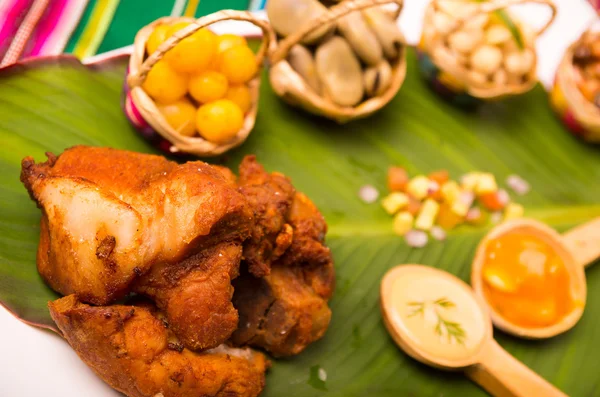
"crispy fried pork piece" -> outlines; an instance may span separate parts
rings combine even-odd
[[[250,239],[245,242],[243,255],[250,272],[256,276],[260,277],[268,274],[272,263],[279,258],[291,243],[291,235],[292,231],[285,218],[290,208],[295,190],[287,177],[279,173],[267,173],[261,164],[257,162],[255,156],[251,155],[245,157],[240,165],[239,170],[240,175],[238,180],[239,190],[249,203],[253,210],[255,222]]]
[[[330,322],[331,312],[325,297],[315,292],[311,285],[329,286],[333,284],[333,267],[331,264],[320,269],[319,273],[312,271],[306,272],[300,267],[273,266],[269,275],[259,279],[249,274],[244,274],[234,281],[234,305],[238,310],[240,318],[238,328],[231,337],[232,344],[239,346],[247,345],[264,348],[276,357],[295,355],[301,352],[310,344],[324,336]]]
[[[238,326],[238,314],[231,302],[233,291],[231,280],[237,277],[243,248],[239,242],[230,243],[222,243],[206,249],[175,265],[156,264],[134,284],[133,291],[149,296],[165,314],[170,328],[178,337],[184,346],[192,350],[202,350],[215,347],[225,342]]]
[[[30,156],[22,161],[21,180],[42,211],[41,234],[37,260],[39,272],[52,288],[63,294],[76,293],[81,300],[95,304],[106,304],[124,295],[133,280],[143,274],[154,264],[174,264],[203,249],[222,241],[243,241],[250,232],[252,214],[243,196],[236,190],[232,179],[221,170],[199,161],[179,165],[162,157],[106,148],[78,146],[66,150],[58,157],[48,153],[48,162],[36,164]]]
[[[216,165],[212,165],[213,168],[220,172],[223,176],[232,186],[236,186],[237,187],[236,183],[237,181],[237,176],[228,168],[224,166]]]
[[[296,192],[293,197],[292,204],[290,210],[286,215],[286,222],[292,227],[293,233],[293,238],[291,244],[278,261],[279,264],[289,266],[301,264],[309,264],[313,267],[320,266],[324,266],[331,262],[331,254],[329,248],[324,245],[324,241],[327,230],[327,225],[324,218],[312,201],[304,194],[300,192]]]
[[[182,347],[151,306],[143,305],[131,306],[121,305],[94,307],[81,303],[72,295],[49,303],[51,315],[66,339],[84,362],[112,387],[130,397],[239,396],[257,396],[264,387],[264,373],[269,364],[263,355],[247,348],[239,349],[223,346],[201,353],[195,353]]]
[[[234,305],[238,310],[240,318],[239,325],[231,340],[235,345],[250,345],[264,348],[275,356],[287,356],[300,353],[306,346],[322,337],[326,331],[330,322],[331,312],[327,303],[333,292],[335,281],[335,274],[330,250],[323,244],[327,227],[323,217],[313,203],[303,193],[295,192],[289,212],[285,216],[285,220],[292,229],[292,240],[288,247],[271,266],[271,272],[260,279],[247,272],[234,281]]]

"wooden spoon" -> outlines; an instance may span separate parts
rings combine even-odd
[[[585,224],[579,226],[561,235],[553,229],[541,222],[529,219],[518,219],[505,222],[493,228],[479,244],[472,266],[471,275],[471,283],[477,295],[483,300],[490,311],[493,324],[503,331],[520,337],[532,339],[540,339],[552,337],[571,329],[582,316],[586,301],[586,284],[584,267],[594,262],[600,255],[600,217]],[[483,283],[482,270],[485,259],[485,251],[490,241],[502,235],[515,232],[522,232],[533,235],[550,244],[562,260],[570,276],[574,305],[573,310],[557,323],[546,327],[532,328],[527,328],[516,325],[504,319],[492,306],[488,304],[483,291]]]
[[[395,341],[408,355],[425,364],[447,370],[460,370],[494,396],[506,396],[529,397],[535,396],[554,397],[567,396],[505,351],[493,338],[491,321],[486,308],[477,298],[469,286],[461,280],[446,272],[422,265],[400,265],[388,271],[381,282],[381,306],[385,325]]]

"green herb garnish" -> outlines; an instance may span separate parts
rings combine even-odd
[[[438,314],[438,322],[436,326],[435,330],[438,335],[442,336],[445,330],[449,343],[451,342],[453,337],[457,343],[464,346],[464,342],[466,337],[466,333],[462,327],[459,323],[453,322],[446,320]]]
[[[506,26],[511,33],[518,47],[522,50],[525,48],[522,34],[520,30],[509,15],[505,10],[497,10],[492,13],[497,16],[500,21]],[[476,0],[476,2],[483,3],[489,0]]]
[[[519,49],[524,49],[524,44],[523,37],[519,29],[511,18],[505,10],[498,10],[494,12],[503,23],[508,28],[512,35]]]
[[[443,297],[431,302],[422,302],[412,301],[407,303],[408,306],[412,308],[412,310],[407,317],[419,316],[423,317],[427,306],[431,306],[437,318],[437,323],[434,329],[435,333],[441,336],[446,335],[449,343],[454,339],[460,345],[464,346],[466,334],[460,323],[454,322],[446,319],[440,313],[439,308],[446,309],[451,309],[455,307],[455,303],[444,297]]]

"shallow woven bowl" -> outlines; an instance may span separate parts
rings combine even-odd
[[[600,109],[586,99],[577,86],[575,78],[575,67],[573,64],[573,53],[579,41],[579,39],[567,49],[557,70],[554,86],[550,96],[552,106],[568,129],[575,135],[591,143],[600,143]]]
[[[394,3],[398,6],[393,15],[396,19],[402,10],[403,0],[352,0],[339,3],[317,18],[309,21],[300,30],[280,41],[271,43],[269,55],[271,65],[269,75],[271,84],[275,93],[291,105],[298,106],[312,113],[329,118],[341,123],[371,115],[391,101],[403,84],[406,74],[406,53],[405,46],[403,46],[398,57],[392,64],[392,81],[389,88],[381,95],[367,99],[355,106],[349,107],[340,106],[315,92],[291,66],[286,59],[291,48],[318,27],[334,22],[341,17],[350,13],[368,8]]]
[[[537,82],[536,74],[537,56],[529,74],[525,80],[517,84],[490,85],[474,85],[468,78],[468,69],[451,59],[441,56],[442,52],[435,50],[443,46],[449,35],[460,29],[464,24],[477,15],[491,13],[514,5],[528,3],[536,3],[547,5],[552,11],[551,19],[537,31],[533,37],[523,37],[525,46],[535,52],[535,39],[551,25],[557,13],[556,6],[549,0],[493,0],[486,2],[474,3],[477,7],[474,12],[462,18],[456,19],[456,23],[453,29],[445,35],[437,34],[433,39],[427,39],[424,35],[419,46],[421,62],[421,67],[431,81],[433,79],[437,80],[429,82],[435,87],[442,86],[440,91],[447,91],[456,95],[465,94],[477,99],[486,100],[494,100],[509,96],[522,94],[532,89]],[[433,26],[433,20],[436,10],[440,9],[439,0],[433,0],[426,9],[423,32],[427,31],[428,27]]]
[[[261,79],[261,72],[264,58],[271,42],[274,38],[274,34],[268,23],[258,19],[248,12],[228,10],[224,10],[198,19],[182,17],[178,18],[170,17],[161,18],[142,28],[135,37],[133,54],[130,58],[125,87],[123,104],[124,110],[129,120],[140,133],[162,150],[170,154],[186,153],[204,157],[216,156],[242,144],[250,133],[254,125],[258,109],[259,90]],[[181,40],[199,30],[214,23],[225,20],[236,20],[249,22],[259,27],[263,31],[261,47],[256,55],[256,61],[259,67],[259,71],[253,79],[247,83],[250,89],[252,100],[252,106],[245,116],[244,124],[233,140],[223,144],[212,143],[199,136],[193,137],[187,137],[180,134],[170,126],[158,109],[154,101],[144,90],[141,86],[153,65],[162,58],[167,51],[172,48]],[[158,47],[156,51],[145,58],[145,44],[156,25],[179,21],[191,22],[190,25],[174,34]]]

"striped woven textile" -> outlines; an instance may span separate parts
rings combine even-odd
[[[66,52],[83,58],[132,44],[135,34],[142,27],[161,16],[202,16],[222,9],[257,10],[264,8],[265,0],[72,0],[0,0],[0,67],[12,63],[19,59],[33,56],[54,55]]]

